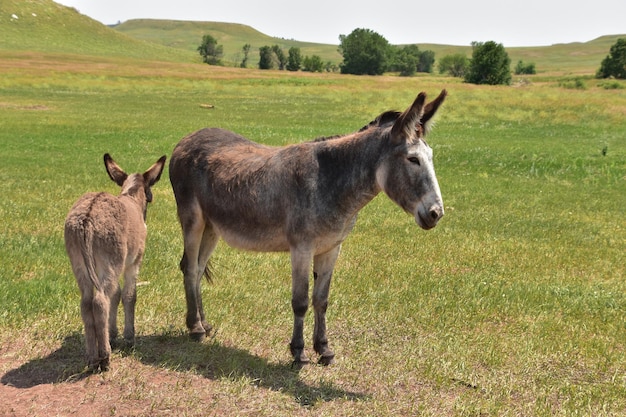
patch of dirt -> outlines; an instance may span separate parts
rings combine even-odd
[[[20,110],[42,111],[50,110],[51,109],[47,106],[39,104],[29,105],[21,105],[6,103],[0,103],[0,108],[2,108]]]

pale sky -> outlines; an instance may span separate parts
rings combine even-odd
[[[626,0],[598,0],[581,2],[569,0],[434,0],[427,1],[411,0],[307,0],[180,0],[54,0],[61,4],[73,7],[81,13],[107,25],[139,18],[223,22],[246,24],[267,35],[294,40],[339,45],[339,34],[347,35],[357,28],[372,29],[393,44],[428,43],[458,45],[469,45],[473,41],[483,42],[494,41],[507,47],[520,46],[540,46],[558,43],[585,42],[604,35],[626,34]]]

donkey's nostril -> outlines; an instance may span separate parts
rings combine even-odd
[[[439,218],[443,216],[442,210],[440,209],[435,207],[430,210],[430,214],[432,219],[434,220],[438,220]]]

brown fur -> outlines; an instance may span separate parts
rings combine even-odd
[[[205,319],[200,290],[201,277],[220,236],[232,247],[258,251],[290,251],[292,267],[292,306],[294,314],[294,328],[290,347],[296,363],[308,361],[304,351],[303,322],[309,301],[308,295],[310,267],[313,263],[314,283],[312,300],[315,312],[314,347],[323,364],[331,363],[334,355],[328,346],[325,316],[332,272],[342,243],[352,229],[359,211],[382,190],[397,204],[415,217],[416,222],[425,230],[434,227],[443,215],[443,204],[432,164],[432,151],[423,139],[427,125],[446,96],[445,89],[435,100],[427,104],[425,93],[420,93],[413,104],[403,113],[386,112],[358,132],[282,147],[271,147],[255,143],[234,133],[220,129],[203,129],[183,138],[174,149],[170,163],[170,175],[184,237],[184,249],[181,267],[183,271],[187,304],[186,323],[193,338],[202,339],[211,328]]]
[[[64,231],[66,250],[81,293],[81,315],[84,323],[88,366],[91,371],[108,370],[111,350],[110,341],[114,341],[117,336],[117,308],[122,298],[125,314],[124,337],[127,344],[134,344],[134,313],[136,297],[136,277],[143,258],[146,234],[145,215],[148,202],[152,200],[151,187],[159,180],[165,163],[165,155],[143,174],[127,174],[105,153],[104,161],[107,172],[112,180],[122,187],[121,194],[117,197],[104,192],[84,194],[74,205],[66,218]],[[124,289],[120,289],[118,278],[124,274]]]

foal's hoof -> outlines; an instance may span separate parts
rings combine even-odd
[[[110,370],[110,358],[105,358],[100,361],[100,368],[101,372],[106,372]]]

